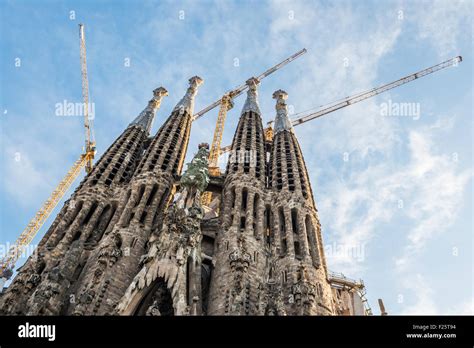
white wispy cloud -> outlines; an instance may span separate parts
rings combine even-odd
[[[429,1],[417,2],[406,7],[416,10],[406,15],[418,26],[418,33],[416,38],[421,41],[425,41],[431,44],[436,50],[441,57],[458,54],[460,40],[470,37],[470,30],[463,24],[471,18],[472,18],[473,2],[468,0],[437,0]]]
[[[406,315],[432,315],[439,314],[435,300],[433,299],[434,291],[429,285],[421,274],[416,274],[403,280],[403,287],[409,294],[401,294],[401,298],[404,310],[399,314]]]
[[[403,293],[399,294],[398,298],[402,308],[401,312],[398,314],[407,315],[474,315],[474,297],[463,299],[455,299],[454,304],[447,304],[444,302],[440,302],[437,298],[444,296],[437,293],[428,280],[424,276],[419,273],[415,273],[403,278],[402,277],[401,286]]]
[[[434,131],[428,127],[410,131],[408,149],[410,158],[405,165],[396,165],[390,162],[380,163],[352,172],[347,180],[340,180],[329,182],[319,208],[329,215],[330,226],[325,226],[330,229],[340,244],[361,245],[369,242],[377,235],[377,228],[383,230],[383,224],[393,224],[396,218],[406,218],[411,222],[411,226],[406,232],[400,231],[399,237],[407,242],[396,263],[400,271],[411,265],[412,258],[425,247],[426,243],[445,231],[455,222],[463,204],[463,195],[472,176],[471,170],[459,168],[451,154],[444,154],[436,150],[433,144]],[[361,264],[354,263],[351,258],[334,260],[333,267],[341,267],[350,271],[360,271]],[[383,161],[388,161],[389,155]]]
[[[463,195],[472,176],[472,171],[465,169],[461,170],[457,167],[455,158],[448,154],[435,153],[433,149],[433,141],[427,128],[420,131],[411,131],[409,139],[409,146],[411,153],[411,161],[408,167],[388,180],[394,183],[403,183],[402,197],[407,204],[404,210],[409,218],[413,220],[414,226],[409,231],[406,237],[408,242],[401,257],[395,263],[401,270],[410,265],[411,257],[424,248],[428,241],[443,232],[455,222],[463,202]]]

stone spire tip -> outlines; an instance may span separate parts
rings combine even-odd
[[[168,96],[168,91],[163,87],[161,86],[153,90],[153,93],[154,97],[167,96]]]
[[[189,86],[186,93],[177,105],[175,106],[174,111],[179,110],[182,112],[186,112],[191,115],[192,115],[194,108],[194,99],[197,93],[197,88],[205,82],[200,76],[194,76],[189,79]]]
[[[261,113],[259,107],[257,98],[258,94],[257,91],[257,87],[260,82],[257,78],[253,77],[246,81],[247,87],[248,85],[247,97],[241,114],[251,111],[261,115]]]
[[[276,111],[277,113],[275,118],[274,133],[275,134],[282,131],[286,130],[288,131],[292,131],[292,124],[288,116],[288,108],[286,102],[289,94],[285,91],[280,89],[273,93],[273,98],[276,99]]]
[[[288,93],[285,91],[280,89],[276,91],[272,94],[273,99],[281,99],[286,100],[288,97]]]
[[[150,131],[155,115],[155,111],[160,107],[162,98],[168,95],[168,91],[163,87],[157,87],[153,92],[153,97],[148,103],[147,107],[139,114],[136,119],[129,124],[132,125],[137,125],[142,127],[148,132]]]

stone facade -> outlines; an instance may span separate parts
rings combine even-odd
[[[356,296],[358,292],[348,286],[335,288],[328,275],[319,220],[303,155],[288,117],[286,92],[279,90],[272,95],[276,100],[276,118],[272,139],[267,138],[262,123],[262,116],[258,103],[258,80],[249,78],[247,96],[232,143],[231,156],[224,175],[210,177],[208,169],[208,146],[203,143],[181,177],[191,129],[194,100],[203,79],[196,76],[189,80],[190,85],[186,93],[154,137],[148,137],[155,113],[167,91],[159,87],[145,109],[112,144],[64,205],[38,247],[0,298],[0,313],[12,315],[338,315],[365,314],[364,307]],[[201,196],[205,191],[213,193],[213,201],[209,207],[201,205]]]

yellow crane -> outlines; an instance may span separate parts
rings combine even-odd
[[[84,25],[79,23],[80,50],[82,83],[82,88],[85,134],[85,144],[84,153],[80,155],[80,158],[75,162],[66,175],[52,193],[12,246],[8,250],[5,256],[0,262],[0,284],[11,278],[15,264],[25,249],[31,242],[61,199],[80,173],[84,166],[88,174],[92,169],[94,156],[96,152],[93,128],[93,123],[89,116],[89,98],[85,40]]]
[[[87,69],[86,48],[84,26],[83,24],[79,24],[80,48],[81,67],[82,83],[82,90],[84,113],[85,139],[85,150],[86,161],[85,168],[87,173],[91,173],[93,165],[93,160],[96,152],[94,132],[93,131],[93,118],[89,118],[89,93],[88,80]]]
[[[220,175],[220,170],[218,164],[218,160],[221,153],[221,147],[222,139],[227,112],[233,107],[233,99],[243,93],[248,87],[246,83],[229,92],[225,93],[221,99],[211,104],[194,115],[192,120],[195,120],[201,117],[209,111],[220,105],[214,133],[209,155],[209,175],[216,176]],[[267,70],[256,78],[259,82],[260,81],[302,55],[308,51],[304,48],[297,52],[273,67]],[[212,197],[212,192],[205,192],[202,199],[202,203],[207,206],[211,203]]]

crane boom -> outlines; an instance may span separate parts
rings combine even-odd
[[[308,51],[304,48],[297,52],[283,61],[269,69],[257,77],[257,80],[261,81],[261,80],[292,61]],[[193,121],[201,117],[206,113],[221,104],[221,98],[203,109],[197,113],[193,117]],[[231,98],[235,98],[244,92],[248,87],[246,84],[242,84],[233,90],[227,93]]]
[[[408,75],[390,83],[381,86],[343,99],[320,107],[320,110],[310,113],[302,112],[295,115],[303,115],[292,120],[292,125],[296,126],[333,112],[348,106],[362,101],[404,84],[446,68],[453,66],[457,66],[462,60],[462,56],[458,56],[442,62],[438,64],[422,70],[410,75]],[[230,146],[225,146],[220,149],[220,153],[224,153],[230,151]],[[270,126],[265,129],[265,134],[271,129],[271,125],[274,121],[273,120],[267,123]],[[266,140],[271,140],[271,138]]]
[[[340,109],[372,97],[399,86],[410,82],[416,79],[420,78],[451,66],[456,65],[462,61],[461,55],[448,60],[410,75],[406,76],[395,81],[372,89],[344,99],[341,101],[335,102],[322,107],[322,109],[316,112],[305,115],[292,120],[292,124],[295,126],[325,115]]]
[[[82,154],[81,156],[74,164],[53,192],[20,235],[16,241],[15,244],[10,247],[5,257],[0,264],[0,276],[9,280],[9,276],[4,274],[7,272],[11,272],[16,262],[23,252],[27,245],[29,245],[41,227],[50,215],[65,193],[69,188],[80,173],[81,168],[85,166],[88,159],[86,155]]]

